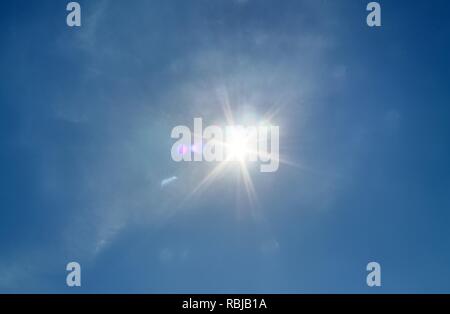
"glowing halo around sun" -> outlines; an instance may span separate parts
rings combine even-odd
[[[226,91],[220,94],[222,108],[225,119],[226,129],[230,128],[231,132],[226,132],[226,136],[218,139],[205,138],[201,127],[196,131],[194,118],[194,145],[188,140],[189,145],[182,144],[173,150],[186,157],[192,153],[201,159],[195,161],[202,161],[201,156],[204,152],[203,145],[212,142],[225,150],[224,158],[220,160],[216,160],[217,163],[213,169],[196,184],[186,197],[186,201],[208,189],[218,178],[231,173],[237,173],[237,188],[243,187],[244,188],[251,207],[259,207],[257,194],[253,180],[249,168],[249,161],[260,161],[260,167],[262,167],[261,161],[266,162],[276,160],[277,165],[281,163],[297,167],[295,163],[289,162],[280,158],[278,148],[275,156],[271,148],[270,154],[264,149],[258,149],[261,145],[261,139],[258,135],[258,131],[262,128],[270,128],[272,134],[272,127],[276,128],[277,132],[277,143],[279,135],[278,131],[279,127],[272,124],[274,116],[278,114],[280,107],[273,107],[265,114],[258,119],[253,112],[247,112],[243,114],[239,114],[240,120],[240,124],[236,125],[233,112],[232,112],[229,100],[228,94]],[[273,145],[271,137],[269,145]],[[245,119],[248,115],[252,119]],[[249,126],[251,127],[240,127],[241,125]],[[261,168],[261,172],[271,172],[269,171],[263,171]],[[182,158],[179,156],[177,162]],[[268,145],[268,143],[263,143],[263,145]],[[190,157],[187,161],[191,161]]]

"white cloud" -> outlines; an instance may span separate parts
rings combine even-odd
[[[179,177],[173,176],[162,180],[161,183],[161,187],[163,188],[169,185],[179,179],[177,178]]]

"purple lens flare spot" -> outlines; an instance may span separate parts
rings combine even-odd
[[[184,155],[188,153],[189,152],[189,148],[185,145],[180,145],[178,149],[178,151],[180,155]]]

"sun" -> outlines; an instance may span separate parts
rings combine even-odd
[[[232,128],[229,130],[229,134],[227,134],[227,138],[224,146],[226,147],[227,153],[227,159],[231,161],[236,160],[240,162],[245,162],[250,152],[248,145],[250,140],[250,136],[242,129],[238,128]]]
[[[238,187],[243,187],[250,203],[251,207],[255,208],[259,206],[259,202],[248,162],[275,158],[271,155],[257,148],[260,146],[258,132],[259,126],[263,126],[272,125],[272,118],[279,112],[279,107],[275,106],[260,118],[255,117],[246,122],[245,115],[240,114],[239,124],[235,123],[234,114],[231,109],[228,93],[224,93],[221,103],[227,127],[225,137],[220,140],[212,140],[219,146],[224,149],[226,158],[220,162],[199,182],[187,196],[186,199],[190,199],[194,195],[205,190],[215,181],[223,175],[231,172],[236,173],[233,169],[238,169],[237,184]],[[277,156],[277,162],[285,163],[289,165],[297,167],[295,163],[281,159]],[[256,127],[242,127],[245,126],[253,125]]]

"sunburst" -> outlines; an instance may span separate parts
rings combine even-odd
[[[258,150],[257,147],[253,147],[248,143],[254,143],[257,136],[256,132],[244,132],[242,129],[236,128],[225,139],[220,141],[213,139],[215,145],[220,145],[227,151],[226,158],[218,163],[192,190],[188,195],[187,199],[192,198],[195,194],[200,194],[206,190],[221,176],[229,172],[230,167],[239,167],[238,186],[243,186],[249,202],[253,208],[258,206],[258,197],[248,165],[249,160],[265,160],[275,157],[267,153]],[[227,125],[235,125],[234,115],[232,111],[227,91],[220,92],[223,112]],[[280,107],[273,107],[262,117],[260,125],[270,125],[273,118],[278,114]],[[277,162],[293,166],[297,166],[296,164],[277,157]],[[200,138],[204,141],[203,134],[194,134],[194,137]]]

